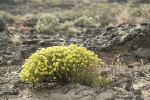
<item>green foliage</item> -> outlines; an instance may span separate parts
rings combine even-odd
[[[15,16],[9,13],[4,11],[0,11],[0,19],[1,19],[6,22],[9,22],[11,20],[17,19],[18,16]]]
[[[99,59],[97,55],[94,54],[94,52],[90,51],[83,47],[72,44],[73,45],[67,46],[57,46],[49,47],[45,49],[42,49],[33,54],[26,60],[24,65],[21,67],[23,68],[21,72],[21,79],[28,82],[34,82],[32,83],[39,82],[55,82],[59,83],[64,84],[72,82],[78,82],[78,83],[91,85],[94,82],[91,76],[91,75],[95,75],[97,74],[96,69],[101,67],[104,63],[101,59]]]
[[[67,21],[66,22],[61,24],[60,27],[60,29],[64,31],[68,31],[70,29],[68,28],[73,28],[74,26],[74,22],[70,21],[71,22]]]
[[[34,20],[38,18],[37,17],[35,14],[26,14],[20,18],[22,19],[20,20],[26,21],[30,20]]]
[[[74,22],[72,21],[68,22],[70,21],[66,21],[66,22],[61,24],[60,26],[60,30],[63,31],[65,31],[71,33],[80,33],[80,30],[78,29],[76,29],[78,28],[74,26]]]
[[[80,31],[77,27],[72,27],[68,29],[68,32],[71,33],[81,33],[81,29]]]
[[[97,75],[94,77],[93,78],[93,85],[98,86],[104,87],[109,84],[111,83],[111,81],[107,76]]]
[[[73,22],[75,22],[75,26],[86,27],[95,27],[99,26],[95,21],[93,17],[81,16],[83,17],[80,17]]]
[[[11,17],[12,15],[11,14],[4,11],[0,11],[0,17],[3,18]]]
[[[53,33],[57,31],[59,29],[60,25],[59,20],[55,15],[51,14],[43,14],[39,19],[37,25],[36,26],[36,30],[39,32],[49,32]]]

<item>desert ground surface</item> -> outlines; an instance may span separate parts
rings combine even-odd
[[[70,100],[150,100],[150,0],[133,0],[132,2],[129,0],[60,0],[1,0],[0,7],[0,100]],[[20,73],[22,69],[21,65],[22,66],[27,58],[37,50],[48,47],[55,46],[65,45],[69,45],[74,44],[81,45],[94,52],[100,58],[105,62],[104,68],[100,72],[105,74],[111,79],[111,83],[104,87],[94,87],[83,85],[85,84],[74,83],[63,85],[52,83],[40,83],[33,86],[32,84],[22,81],[20,77]],[[59,19],[59,23],[63,25],[66,22],[70,22],[75,23],[72,27],[69,23],[64,27],[67,29],[55,29],[55,31],[46,31],[48,30],[42,32],[37,29],[37,25],[40,17],[41,16],[48,13],[53,14]],[[76,19],[83,16],[86,18],[93,18],[94,20],[87,21],[88,25],[81,22],[77,23]],[[53,30],[54,28],[50,29]]]

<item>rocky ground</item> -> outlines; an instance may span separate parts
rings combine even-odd
[[[0,34],[0,100],[60,100],[58,99],[65,100],[150,100],[150,38],[150,22],[145,23],[129,24],[123,24],[116,26],[109,26],[105,28],[91,28],[86,29],[81,33],[72,34],[63,32],[55,34],[45,34],[37,33],[34,28],[33,29],[34,24],[26,22],[21,23],[17,22],[14,24],[18,26],[13,25],[8,28],[2,27]],[[84,46],[88,49],[94,51],[101,58],[106,62],[105,68],[103,70],[104,73],[109,75],[112,79],[112,83],[105,88],[93,88],[85,86],[78,84],[71,84],[64,86],[55,85],[52,87],[48,84],[40,86],[35,89],[31,86],[21,81],[19,75],[21,70],[21,66],[28,57],[37,50],[43,48],[50,46],[63,45],[61,44],[68,45],[70,44],[73,43]],[[1,22],[0,24],[4,26]]]

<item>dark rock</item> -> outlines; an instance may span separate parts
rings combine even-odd
[[[24,26],[34,27],[37,23],[37,19],[30,19],[32,20],[28,20],[23,23]]]
[[[146,57],[144,58],[149,58],[150,56],[150,49],[148,48],[140,48],[136,50],[132,53],[137,57],[143,58]]]
[[[150,72],[150,68],[149,67],[148,72]]]
[[[126,67],[130,68],[134,68],[136,66],[134,64],[130,64]]]
[[[144,72],[140,71],[141,72],[138,72],[137,76],[140,77],[145,77],[146,76]]]
[[[0,88],[1,92],[0,90],[0,95],[17,95],[19,93],[17,89],[11,88],[5,86]]]
[[[86,47],[86,48],[95,52],[95,53],[104,52],[118,52],[116,53],[122,52],[122,54],[121,58],[125,63],[130,64],[129,62],[131,61],[143,59],[143,61],[149,61],[150,57],[150,49],[149,51],[150,45],[150,36],[149,31],[150,33],[150,27],[149,23],[142,23],[138,24],[134,24],[136,25],[128,24],[122,24],[118,26],[112,27],[107,27],[106,29],[96,28],[87,28],[85,32],[81,34],[79,33],[75,34],[71,34],[69,38],[68,34],[63,33],[51,34],[29,34],[31,33],[25,34],[21,34],[22,39],[21,49],[20,54],[24,57],[20,58],[23,59],[27,57],[32,53],[36,51],[36,49],[41,48],[45,48],[49,46],[58,46],[64,44],[64,45],[68,45],[73,43],[78,45],[82,45]],[[2,46],[2,47],[7,48],[7,46],[11,48],[11,45],[13,45],[9,43],[8,39],[4,39],[0,42]],[[126,48],[126,51],[117,51],[119,47]],[[3,35],[0,38],[3,38],[4,33]],[[14,62],[18,61],[16,60],[12,61]],[[123,30],[123,33],[119,33],[122,32]],[[22,46],[25,46],[25,48],[23,47]]]
[[[149,62],[150,54],[150,49],[148,48],[140,48],[132,52],[133,57],[142,62],[142,64],[145,64]]]
[[[38,33],[37,38],[42,40],[45,39],[50,39],[52,37],[49,35],[43,35],[39,34]]]
[[[46,47],[44,46],[53,46],[53,43],[49,41],[47,41],[41,40],[38,44],[38,45]]]
[[[2,31],[6,29],[6,25],[2,19],[0,19],[0,31]]]
[[[115,67],[116,66],[112,67],[114,66],[108,66],[108,67],[102,70],[100,74],[104,76],[107,76],[111,74]]]
[[[106,92],[103,92],[98,95],[97,95],[95,100],[114,100],[115,96],[114,97],[115,92],[111,90],[107,90]]]
[[[140,95],[138,96],[142,95],[142,93],[141,89],[137,89],[132,92],[136,95]]]
[[[22,40],[22,45],[28,44],[26,45],[36,44],[41,40],[37,39],[28,39],[23,41]]]

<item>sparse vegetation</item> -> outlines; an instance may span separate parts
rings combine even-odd
[[[20,35],[16,34],[15,34],[9,39],[15,44],[20,44],[21,43],[21,39]]]
[[[21,20],[25,21],[37,19],[39,17],[34,14],[25,14],[25,15],[21,17]]]
[[[49,33],[51,33],[63,31],[71,33],[80,33],[81,29],[80,31],[81,28],[91,28],[98,27],[101,25],[97,23],[96,23],[95,19],[92,17],[83,16],[76,19],[72,21],[67,21],[63,23],[60,23],[58,18],[55,15],[51,14],[43,14],[42,17],[40,17],[36,26],[36,30],[41,33],[51,32]],[[79,29],[78,28],[78,27],[82,27]]]
[[[105,26],[110,24],[110,23],[114,24],[118,23],[117,24],[129,22],[131,23],[133,22],[150,21],[150,10],[149,3],[146,4],[145,2],[149,2],[147,1],[140,2],[137,0],[132,1],[128,0],[126,1],[122,4],[123,1],[113,2],[112,1],[110,2],[106,0],[102,1],[94,1],[90,0],[86,1],[85,0],[81,1],[77,1],[59,0],[51,1],[53,0],[33,0],[29,1],[25,1],[21,2],[22,1],[15,2],[21,5],[24,8],[22,12],[18,12],[18,10],[14,8],[16,8],[16,6],[11,5],[10,6],[8,2],[9,7],[14,9],[7,12],[7,8],[6,10],[1,10],[0,12],[0,16],[5,16],[5,19],[12,18],[16,18],[21,15],[25,15],[27,14],[23,19],[25,19],[29,17],[36,15],[41,13],[41,15],[44,13],[49,13],[53,15],[57,15],[58,19],[64,20],[63,21],[63,23],[67,22],[74,21],[74,20],[79,21],[80,19],[80,25],[81,23],[81,18],[82,20],[88,19],[85,21],[89,21],[85,24],[91,25],[94,21],[94,24],[95,22],[99,25]],[[0,9],[4,9],[7,4],[8,3],[0,4]],[[95,17],[99,18],[97,19],[99,20],[95,20]],[[28,12],[30,9],[30,13],[29,15]],[[15,13],[18,13],[17,16],[13,16],[17,14]],[[42,28],[45,30],[46,27]],[[54,28],[53,32],[56,31]],[[79,25],[79,22],[76,22],[76,24],[78,23]],[[49,5],[50,6],[45,6],[45,5]],[[38,31],[41,29],[37,29]],[[36,6],[36,9],[32,9],[35,8]],[[33,15],[31,15],[33,12]],[[52,7],[53,9],[50,8]]]
[[[11,23],[15,21],[16,20],[20,19],[22,17],[20,15],[16,15],[9,13],[10,12],[0,10],[0,20],[1,18],[4,22],[9,23]]]
[[[39,19],[37,25],[36,26],[36,30],[39,32],[43,33],[44,32],[48,32],[53,33],[59,30],[60,25],[59,20],[55,15],[51,14],[43,14]]]
[[[68,31],[69,29],[74,27],[74,22],[72,21],[68,22],[70,21],[66,21],[65,23],[61,23],[60,28],[60,30],[64,31]]]
[[[91,17],[83,16],[78,18],[73,22],[75,22],[75,26],[82,27],[98,27],[99,26],[95,21],[93,17]]]

